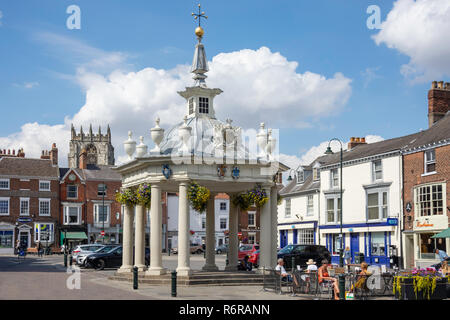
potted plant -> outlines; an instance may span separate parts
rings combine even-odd
[[[198,212],[203,213],[206,209],[208,199],[209,201],[210,195],[210,191],[205,187],[201,186],[195,182],[192,182],[189,187],[188,190],[188,197],[191,207]]]
[[[422,269],[418,269],[414,268],[410,273],[406,273],[400,276],[395,276],[393,284],[393,293],[397,299],[406,300],[437,300],[446,299],[446,288],[448,281],[448,277],[443,277],[432,268]]]

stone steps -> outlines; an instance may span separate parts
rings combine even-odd
[[[263,285],[263,276],[260,274],[245,272],[196,272],[188,277],[177,277],[177,286],[227,286],[245,285],[258,286]],[[138,275],[138,283],[153,285],[170,285],[172,281],[171,278],[171,273],[159,276]],[[111,276],[107,279],[118,281],[123,281],[132,282],[133,276],[131,273],[127,274],[121,274],[117,273],[113,276]]]

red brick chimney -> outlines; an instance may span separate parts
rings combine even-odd
[[[433,81],[432,86],[428,93],[428,112],[429,128],[437,121],[444,117],[446,113],[450,110],[450,83],[441,81]]]
[[[348,150],[350,150],[357,146],[357,145],[366,144],[365,137],[359,138],[361,137],[352,137],[351,136],[350,141],[348,144]]]
[[[50,152],[50,160],[51,160],[53,165],[57,166],[58,164],[58,150],[55,143],[53,143],[52,146],[52,148]]]
[[[83,148],[79,156],[79,168],[82,169],[87,169],[87,153],[86,149]]]

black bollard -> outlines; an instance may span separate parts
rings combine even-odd
[[[72,266],[73,260],[73,259],[72,255],[69,255],[69,262],[70,266]]]
[[[176,297],[177,295],[177,272],[175,271],[173,271],[171,275],[172,283],[172,288],[171,295],[172,297]]]
[[[138,267],[135,266],[133,269],[133,289],[136,290],[138,289]]]
[[[293,256],[291,260],[292,268],[292,272],[296,271],[295,270],[295,257]]]
[[[67,267],[67,255],[68,254],[64,253],[64,267],[68,268]]]
[[[345,300],[345,276],[344,274],[340,274],[339,277],[339,299],[341,300]]]

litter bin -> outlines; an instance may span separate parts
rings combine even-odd
[[[356,252],[355,255],[355,264],[361,264],[364,260],[364,253],[358,252]]]

